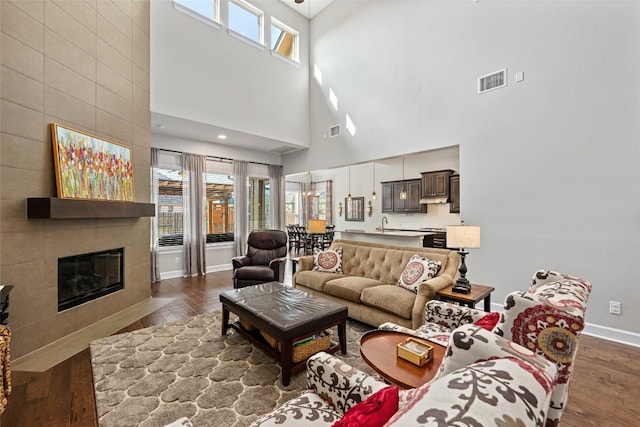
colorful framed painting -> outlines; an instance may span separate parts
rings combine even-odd
[[[58,197],[66,199],[80,199],[118,201],[135,201],[132,156],[129,148],[52,122],[51,127],[56,180]]]

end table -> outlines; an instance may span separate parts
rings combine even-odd
[[[488,313],[491,309],[491,292],[493,292],[495,288],[488,286],[475,284],[471,284],[471,292],[467,294],[452,292],[453,284],[436,292],[437,297],[441,300],[444,301],[454,302],[472,308],[481,300],[484,300],[484,311]]]

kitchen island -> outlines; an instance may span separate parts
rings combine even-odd
[[[425,231],[398,231],[394,230],[374,231],[368,231],[361,229],[347,229],[343,230],[336,230],[341,239],[380,243],[385,244],[420,247],[424,247],[424,240],[425,236],[432,236],[437,233]]]

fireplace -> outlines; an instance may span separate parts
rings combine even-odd
[[[58,259],[58,312],[62,311],[120,290],[124,288],[124,248],[118,248],[109,250],[66,257]]]

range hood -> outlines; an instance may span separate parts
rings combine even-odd
[[[421,198],[419,201],[420,204],[444,204],[448,203],[448,198],[446,197],[431,197],[427,198]]]

